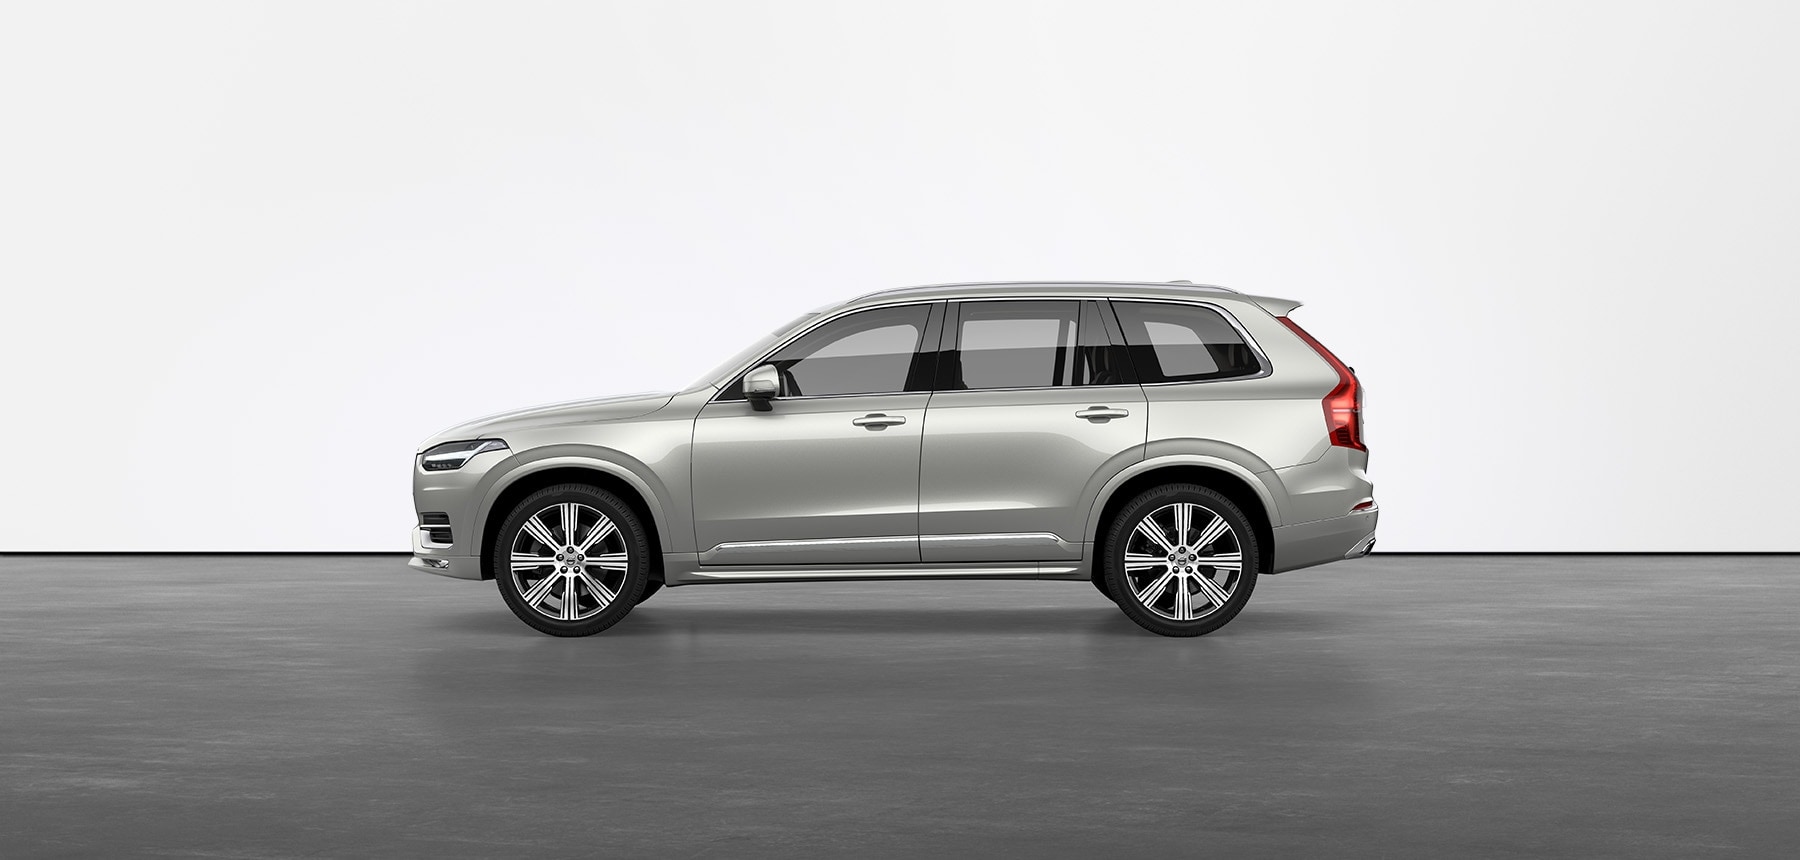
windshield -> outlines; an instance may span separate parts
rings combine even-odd
[[[757,340],[712,369],[693,384],[690,389],[706,386],[715,386],[723,382],[722,377],[735,370],[742,364],[771,350],[783,336],[802,326],[833,306],[828,306],[805,313]]]

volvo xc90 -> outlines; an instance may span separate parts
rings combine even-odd
[[[1196,636],[1221,628],[1245,606],[1259,577],[1368,554],[1378,522],[1362,429],[1360,384],[1353,371],[1288,317],[1300,303],[1182,282],[946,284],[877,292],[798,318],[680,392],[592,400],[505,413],[452,428],[424,442],[414,462],[414,568],[467,580],[495,580],[506,605],[529,626],[556,636],[602,632],[665,585],[873,579],[1026,579],[1089,581],[1143,629],[1167,636]]]

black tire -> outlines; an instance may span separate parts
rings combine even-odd
[[[502,597],[517,617],[533,628],[550,635],[569,637],[594,635],[620,621],[646,594],[652,547],[646,530],[632,508],[613,494],[590,485],[569,483],[547,487],[523,499],[504,520],[495,538],[490,563]],[[516,551],[522,557],[547,559],[545,564],[514,572],[512,561]],[[562,523],[563,505],[575,505],[574,536]],[[592,541],[593,559],[569,551],[584,538]],[[602,518],[615,527],[607,531]],[[536,526],[528,529],[528,522],[536,518]],[[574,606],[565,612],[572,595]]]
[[[1194,484],[1169,484],[1142,493],[1123,507],[1108,528],[1103,547],[1103,564],[1109,590],[1119,608],[1142,628],[1164,636],[1187,637],[1203,635],[1223,627],[1241,611],[1253,592],[1262,551],[1249,518],[1234,504],[1216,491]],[[1127,571],[1126,556],[1131,546],[1139,546],[1137,570]],[[1153,515],[1149,529],[1161,533],[1163,543],[1155,540],[1149,531],[1140,532],[1137,526]],[[1189,525],[1184,534],[1177,534],[1176,518],[1187,512]],[[1217,517],[1228,530],[1208,539]],[[1157,561],[1142,561],[1150,548],[1156,549]],[[1236,549],[1237,570],[1230,569],[1232,550]],[[1206,605],[1204,612],[1195,608],[1196,597]],[[1208,565],[1206,559],[1220,559],[1220,564]],[[1188,541],[1205,541],[1192,547]]]
[[[658,591],[663,588],[664,584],[660,581],[653,579],[647,580],[643,589],[636,601],[634,605],[642,604]]]

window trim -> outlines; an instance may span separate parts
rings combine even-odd
[[[862,397],[932,394],[936,389],[938,353],[932,346],[934,332],[941,334],[941,323],[947,301],[939,299],[870,305],[851,308],[820,318],[772,347],[760,356],[731,372],[706,403],[748,403],[744,398],[729,399],[725,397],[749,371],[769,362],[772,357],[812,332],[839,319],[862,312],[918,306],[927,307],[927,319],[921,337],[912,354],[912,361],[916,363],[926,356],[935,365],[924,374],[931,388],[918,391],[897,391],[848,394],[783,396],[777,400],[789,402]],[[912,375],[909,364],[908,379]]]
[[[1005,391],[1106,390],[1124,387],[1142,388],[1218,384],[1265,378],[1272,375],[1274,366],[1267,354],[1234,313],[1219,303],[1198,299],[1183,298],[1135,297],[1126,298],[1104,294],[1052,295],[1036,294],[904,301],[860,306],[825,315],[774,346],[757,358],[738,367],[726,376],[707,403],[743,403],[748,401],[720,399],[742,376],[808,333],[841,317],[862,311],[918,305],[934,306],[925,339],[915,357],[933,348],[930,327],[936,322],[938,333],[930,391],[907,391],[846,395],[809,395],[779,399],[792,401],[919,394],[974,394]],[[1133,368],[1134,381],[1102,386],[1052,386],[1028,388],[993,388],[962,391],[944,388],[941,383],[948,363],[941,359],[954,342],[950,314],[961,302],[1056,301],[1094,301],[1100,304],[1104,322],[1119,328],[1107,330],[1109,339],[1116,333],[1120,342],[1114,345],[1126,350],[1128,363],[1130,346],[1113,306],[1116,301],[1198,306],[1215,311],[1236,331],[1257,357],[1262,370],[1258,374],[1217,379],[1144,383]]]
[[[1119,336],[1126,341],[1125,346],[1128,351],[1133,348],[1113,307],[1113,302],[1198,306],[1215,312],[1236,331],[1257,358],[1260,369],[1258,373],[1202,380],[1179,380],[1156,382],[1143,382],[1141,373],[1137,373],[1140,387],[1184,386],[1236,382],[1264,378],[1273,374],[1273,366],[1267,354],[1237,318],[1225,308],[1213,302],[1194,300],[1140,298],[1106,298],[1108,312],[1114,314],[1114,322],[1119,325]]]

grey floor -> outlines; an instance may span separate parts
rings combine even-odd
[[[665,590],[606,635],[578,641],[543,637],[513,619],[491,585],[410,573],[398,557],[0,557],[0,856],[894,856],[1086,857],[1101,856],[1792,856],[1800,843],[1800,561],[1792,557],[1663,558],[1379,557],[1263,580],[1245,614],[1213,636],[1180,641],[1143,634],[1087,585],[1019,582],[716,586]]]

